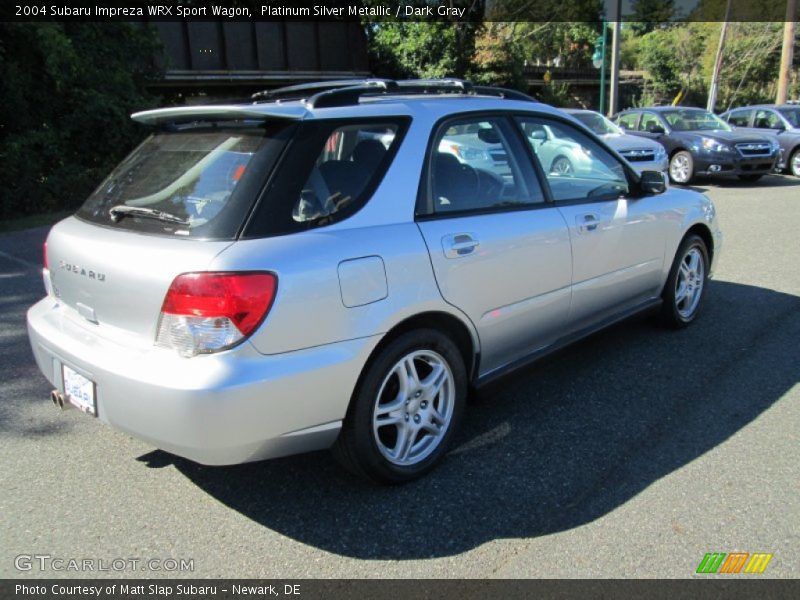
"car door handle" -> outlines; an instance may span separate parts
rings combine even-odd
[[[588,213],[576,216],[576,225],[579,232],[590,232],[596,230],[600,222],[596,214]]]
[[[468,255],[473,252],[475,248],[479,246],[479,242],[471,233],[461,233],[455,234],[447,235],[442,238],[443,252],[447,258],[457,258]]]

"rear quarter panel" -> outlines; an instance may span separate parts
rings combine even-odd
[[[215,270],[267,270],[278,274],[277,297],[268,316],[251,341],[258,351],[264,354],[278,354],[321,345],[385,333],[407,318],[426,311],[442,311],[454,315],[472,329],[467,318],[443,300],[436,284],[426,246],[415,223],[409,223],[350,229],[321,229],[285,236],[237,242],[216,258],[211,268]],[[381,257],[385,268],[387,293],[385,297],[364,305],[347,307],[343,299],[339,276],[341,263],[363,257]]]

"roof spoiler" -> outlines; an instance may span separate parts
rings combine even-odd
[[[301,120],[308,114],[306,108],[301,106],[292,106],[274,107],[268,110],[238,106],[223,106],[182,106],[137,112],[130,115],[133,120],[146,125],[158,125],[167,123],[188,122],[201,120]]]

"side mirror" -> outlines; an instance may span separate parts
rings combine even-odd
[[[640,176],[639,187],[644,194],[651,195],[660,194],[666,192],[666,184],[663,173],[656,171],[643,171]]]
[[[546,140],[547,136],[546,132],[542,129],[538,129],[531,132],[529,136],[531,140],[542,140],[540,141]]]
[[[652,124],[647,126],[647,131],[652,134],[663,134],[665,133],[665,129],[660,125],[654,124]]]

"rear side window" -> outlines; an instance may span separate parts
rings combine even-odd
[[[434,139],[427,167],[427,187],[417,212],[418,216],[448,213],[459,213],[523,208],[544,202],[544,195],[532,166],[517,136],[506,119],[501,117],[475,117],[451,121],[440,127]]]
[[[273,165],[285,140],[287,126],[261,123],[218,123],[205,126],[189,126],[153,134],[127,157],[94,192],[76,214],[80,218],[117,228],[174,236],[225,239],[234,239],[253,203],[257,190]]]
[[[385,174],[397,150],[407,127],[408,119],[399,118],[370,121],[358,120],[310,120],[303,123],[293,139],[245,230],[243,237],[250,238],[291,233],[331,224],[349,217],[365,205]]]
[[[397,125],[388,123],[371,125],[348,125],[337,128],[329,134],[292,209],[292,217],[295,222],[308,223],[332,220],[336,214],[353,205],[362,197],[367,186],[374,177],[379,166],[393,144],[397,133]]]

